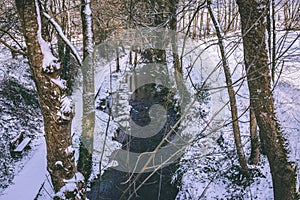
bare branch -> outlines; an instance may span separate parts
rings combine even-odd
[[[12,46],[6,42],[4,40],[0,39],[0,42],[7,47],[12,51],[16,53],[18,53],[24,56],[27,56],[27,53],[24,51],[20,49],[18,49]]]
[[[77,61],[80,65],[82,64],[82,60],[77,50],[74,45],[72,45],[71,41],[66,37],[62,30],[60,26],[51,16],[44,12],[43,15],[46,17],[56,30],[61,39],[64,41],[67,46],[69,46],[72,52],[72,53],[75,57]]]

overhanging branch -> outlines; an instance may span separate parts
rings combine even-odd
[[[72,45],[71,41],[67,38],[63,32],[63,31],[60,26],[51,16],[44,12],[43,15],[46,17],[56,30],[61,39],[63,40],[66,45],[70,47],[72,53],[75,57],[77,61],[81,66],[82,64],[82,60],[79,54],[74,45]]]

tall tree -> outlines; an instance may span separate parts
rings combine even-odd
[[[230,105],[232,121],[233,132],[234,136],[237,153],[238,155],[238,159],[243,172],[247,174],[249,170],[247,164],[246,159],[243,148],[240,132],[238,117],[238,111],[236,101],[235,92],[233,87],[233,83],[231,78],[231,74],[228,62],[226,55],[224,44],[223,37],[221,34],[220,26],[218,22],[213,13],[211,6],[211,1],[207,0],[207,4],[208,10],[209,13],[215,28],[216,33],[218,38],[218,43],[221,54],[223,68],[228,92]]]
[[[295,169],[288,160],[287,155],[287,151],[284,143],[284,139],[280,130],[279,125],[274,112],[274,100],[272,94],[270,69],[268,65],[268,57],[265,40],[266,38],[266,26],[264,22],[266,16],[267,0],[237,0],[239,11],[241,18],[243,39],[244,51],[244,58],[251,103],[256,117],[260,132],[260,138],[263,150],[267,157],[270,165],[270,169],[272,176],[274,195],[274,200],[291,200],[296,199],[296,176]]]
[[[72,110],[72,104],[70,98],[65,95],[66,83],[60,76],[60,64],[57,58],[51,53],[50,44],[43,39],[42,34],[42,24],[40,8],[37,0],[16,0],[16,5],[18,12],[19,18],[21,22],[28,52],[28,57],[31,70],[34,79],[38,94],[39,101],[42,112],[44,123],[44,130],[46,139],[47,151],[47,168],[51,176],[51,178],[56,194],[55,199],[63,199],[68,198],[75,199],[84,198],[85,192],[83,188],[83,176],[77,172],[74,159],[74,150],[72,149],[71,128],[71,123],[73,115]]]
[[[83,107],[82,124],[82,131],[80,147],[80,153],[78,163],[78,170],[83,173],[86,180],[88,179],[91,173],[92,167],[93,138],[94,134],[95,118],[95,107],[94,76],[94,72],[93,55],[94,47],[93,42],[92,19],[92,13],[90,5],[90,0],[82,0],[81,11],[82,26],[83,42],[83,59],[82,68],[83,84],[82,103]]]

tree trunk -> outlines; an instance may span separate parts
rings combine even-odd
[[[78,169],[84,176],[87,181],[91,173],[92,167],[93,140],[94,133],[95,119],[95,102],[94,79],[94,74],[93,51],[93,43],[92,20],[92,13],[90,7],[90,0],[82,0],[81,11],[82,24],[83,42],[83,58],[82,69],[83,81],[82,104],[83,108],[82,125],[82,131],[80,147],[80,153],[78,163]]]
[[[210,33],[210,21],[209,12],[207,12],[206,21],[206,26],[204,38],[208,37]]]
[[[226,29],[226,33],[232,31],[231,26],[232,28],[232,0],[229,0],[228,5],[228,20],[227,24],[228,24]]]
[[[247,74],[247,78],[250,96],[250,100],[252,104],[260,131],[260,140],[268,159],[272,176],[274,195],[274,200],[291,200],[296,199],[296,176],[295,169],[287,158],[287,151],[284,145],[284,140],[274,113],[274,100],[272,95],[270,70],[268,64],[268,56],[265,41],[265,34],[266,28],[264,22],[266,15],[267,0],[262,0],[258,1],[252,0],[237,0],[239,7],[239,12],[241,16],[245,65]]]
[[[16,5],[22,26],[27,47],[29,63],[38,93],[39,102],[41,107],[44,123],[44,127],[47,149],[47,168],[49,172],[55,192],[57,192],[57,199],[69,198],[76,199],[74,196],[85,193],[83,189],[83,179],[81,179],[82,175],[77,172],[74,159],[74,151],[72,148],[71,128],[72,112],[72,108],[67,112],[62,108],[66,103],[70,102],[65,95],[64,86],[57,83],[59,82],[64,83],[60,78],[59,65],[55,59],[46,66],[43,62],[45,56],[47,56],[45,52],[42,48],[41,44],[48,44],[42,38],[41,29],[42,24],[39,7],[37,1],[31,0],[16,0]],[[72,182],[67,182],[73,177],[78,188],[71,191],[69,190],[67,185]]]
[[[226,31],[227,29],[227,5],[226,1],[228,0],[224,0],[224,6],[223,4],[224,8],[223,11],[224,9],[224,19],[223,30]]]
[[[138,59],[138,49],[139,48],[135,47],[134,52],[134,70],[136,68]]]
[[[247,164],[246,158],[244,152],[240,134],[240,130],[238,122],[238,111],[236,103],[235,93],[232,84],[231,74],[227,59],[226,57],[225,48],[223,44],[223,38],[221,34],[220,27],[214,15],[210,6],[211,2],[209,0],[207,1],[208,7],[208,11],[209,13],[215,28],[218,39],[218,44],[220,49],[222,61],[223,68],[225,75],[229,98],[232,119],[232,123],[233,131],[238,158],[241,167],[243,172],[247,174],[249,170]]]
[[[275,0],[272,0],[271,4],[272,8],[272,55],[271,53],[272,57],[272,65],[271,69],[272,75],[272,79],[273,83],[275,82],[275,78],[276,62],[276,27],[275,10]]]
[[[119,53],[119,49],[120,48],[116,47],[116,72],[120,72],[120,64]]]
[[[204,9],[205,11],[204,7],[201,11],[200,18],[200,23],[199,27],[200,27],[199,33],[199,37],[202,38],[202,30],[204,32],[203,28],[204,14]]]

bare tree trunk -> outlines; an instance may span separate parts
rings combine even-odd
[[[139,48],[135,47],[134,52],[134,67],[135,69],[137,65],[138,55],[138,49]]]
[[[66,198],[75,199],[76,194],[77,195],[84,199],[85,192],[83,188],[84,181],[81,174],[77,172],[74,159],[74,150],[72,149],[71,126],[72,117],[73,117],[71,105],[66,105],[71,103],[65,95],[65,89],[64,80],[60,79],[59,63],[53,58],[52,62],[46,65],[43,61],[46,55],[48,60],[51,58],[49,49],[45,50],[47,42],[42,37],[42,28],[41,15],[37,1],[33,0],[16,0],[16,5],[23,30],[28,52],[28,57],[30,66],[38,93],[39,101],[41,107],[44,123],[44,127],[47,149],[47,168],[51,177],[55,192],[57,192],[55,199],[62,199]],[[71,184],[76,184],[77,188],[68,188],[69,180],[73,180]],[[63,109],[63,106],[67,106],[69,110]],[[44,45],[43,50],[41,45]]]
[[[210,17],[209,12],[207,12],[206,21],[206,26],[205,33],[204,37],[207,38],[205,37],[209,36],[210,32],[210,19],[209,15]]]
[[[234,31],[235,29],[235,31],[240,29],[239,23],[240,25],[239,20],[238,7],[235,3],[235,11],[236,16],[235,27]]]
[[[209,13],[215,28],[218,39],[218,43],[220,50],[222,59],[222,63],[225,75],[227,88],[228,90],[230,105],[231,110],[232,122],[234,136],[237,152],[240,165],[243,171],[243,172],[247,174],[249,170],[247,164],[246,158],[244,152],[240,134],[240,131],[238,121],[238,112],[236,102],[235,93],[232,84],[231,74],[227,59],[226,57],[225,48],[223,44],[223,41],[219,25],[214,15],[210,6],[211,2],[210,0],[207,0],[208,7],[208,11]]]
[[[204,19],[203,21],[204,17],[204,10],[206,9],[203,8],[200,15],[200,26],[199,24],[200,28],[200,31],[199,36],[202,37],[202,30],[204,33],[203,27],[203,23]]]
[[[227,5],[226,1],[228,0],[224,0],[224,6],[223,4],[224,8],[223,11],[224,9],[224,20],[223,29],[226,33],[227,27]]]
[[[120,72],[120,67],[119,54],[119,49],[120,48],[116,47],[116,72]]]
[[[221,23],[221,5],[220,7],[221,3],[219,1],[221,0],[216,0],[217,8],[217,20],[220,25]]]
[[[257,165],[259,162],[259,140],[257,127],[257,123],[255,115],[253,108],[253,104],[252,106],[250,101],[250,106],[249,110],[250,114],[250,131],[251,147],[250,162],[250,164]]]
[[[177,30],[177,22],[176,15],[178,0],[175,2],[171,0],[169,0],[168,5],[169,5],[170,15],[170,23],[169,21],[170,29],[175,32],[173,32],[171,37],[172,49],[173,62],[174,68],[174,72],[175,80],[179,94],[181,98],[182,101],[184,97],[183,91],[184,92],[185,91],[184,88],[183,81],[182,83],[183,78],[183,74],[182,67],[180,63],[179,55],[178,54],[178,50],[177,39],[175,34]]]
[[[87,181],[91,173],[92,167],[93,140],[94,133],[95,119],[95,104],[94,100],[95,96],[94,87],[94,74],[93,51],[93,42],[92,19],[92,14],[89,0],[82,0],[81,11],[82,24],[83,42],[83,62],[82,66],[83,84],[82,102],[83,107],[82,126],[82,131],[80,147],[80,153],[78,161],[78,169],[84,176]]]
[[[289,0],[286,0],[284,6],[284,20],[285,28],[287,29],[291,28],[289,26]]]
[[[129,64],[132,65],[133,64],[132,59],[132,48],[129,53]]]
[[[196,16],[193,23],[194,23],[192,37],[192,39],[195,39],[197,36],[198,20],[199,16],[199,12],[197,12]]]
[[[258,1],[254,0],[237,0],[239,7],[239,12],[241,16],[244,51],[245,65],[250,96],[250,100],[252,104],[260,131],[260,140],[268,159],[272,176],[274,195],[274,200],[292,200],[296,199],[296,173],[294,168],[287,158],[287,151],[284,144],[284,139],[280,130],[274,111],[274,101],[271,88],[271,81],[270,70],[268,64],[268,56],[265,41],[265,33],[266,29],[264,21],[266,16],[266,12],[267,0],[262,0]]]
[[[183,0],[183,9],[184,9],[182,13],[182,28],[184,31],[185,27],[185,17],[186,13],[185,8],[185,0]]]
[[[174,2],[170,0],[168,2],[168,4],[170,12],[170,18],[169,25],[171,30],[175,32],[177,31],[177,16],[176,14],[178,1]],[[171,43],[172,41],[172,46],[173,60],[175,71],[182,74],[182,69],[180,65],[178,51],[177,43],[177,39],[175,34],[172,34]]]
[[[226,24],[228,24],[227,28],[227,32],[228,32],[232,31],[231,26],[232,28],[232,20],[231,22],[232,18],[231,19],[232,15],[232,0],[229,0],[228,5],[228,23]]]
[[[272,9],[272,55],[271,53],[272,57],[272,65],[271,69],[272,75],[271,77],[272,77],[273,84],[275,80],[276,61],[276,27],[275,10],[275,2],[276,1],[272,0],[272,5],[271,3]]]

